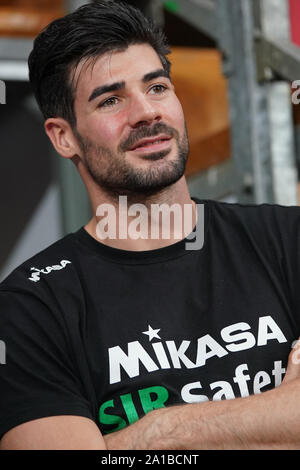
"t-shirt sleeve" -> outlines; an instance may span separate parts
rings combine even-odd
[[[278,238],[282,251],[282,258],[281,265],[292,303],[293,312],[300,326],[300,207],[288,207],[277,214],[277,221],[281,229],[278,234]]]
[[[46,303],[31,293],[19,291],[0,291],[0,416],[0,438],[10,429],[25,422],[44,417],[59,415],[75,415],[87,417],[93,419],[91,405],[84,395],[82,384],[76,370],[76,364],[72,357],[72,348],[68,339],[68,332],[63,319],[53,312]]]
[[[296,206],[262,205],[260,213],[255,222],[257,229],[256,231],[258,238],[255,242],[262,247],[263,254],[268,260],[269,265],[274,268],[274,273],[276,273],[278,291],[284,292],[286,305],[290,309],[291,321],[296,322],[300,332],[300,207]]]
[[[272,281],[273,285],[276,289],[285,307],[286,312],[288,312],[290,322],[300,333],[300,207],[296,206],[283,206],[276,204],[247,205],[235,204],[227,204],[226,208],[228,212],[226,213],[232,233],[232,238],[235,239],[236,233],[253,251],[253,255],[257,257]]]

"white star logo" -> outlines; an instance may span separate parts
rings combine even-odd
[[[161,339],[158,333],[160,330],[161,329],[156,329],[154,330],[149,324],[148,327],[148,331],[142,333],[149,336],[149,341],[152,341],[152,339],[157,338],[157,339]]]

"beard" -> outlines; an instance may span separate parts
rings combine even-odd
[[[75,132],[83,157],[85,165],[91,177],[99,187],[112,197],[115,198],[120,195],[137,196],[143,196],[148,197],[159,192],[178,181],[184,175],[189,151],[189,144],[186,123],[182,139],[176,130],[162,123],[157,123],[150,128],[147,126],[140,127],[118,146],[118,152],[113,152],[107,147],[101,146],[89,139],[80,135],[77,130]],[[146,155],[143,157],[154,164],[145,169],[136,167],[130,162],[126,160],[125,152],[132,148],[135,143],[144,138],[157,136],[162,133],[174,137],[177,148],[177,153],[170,161],[164,160],[171,150],[164,150]]]

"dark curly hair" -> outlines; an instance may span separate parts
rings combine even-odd
[[[157,53],[165,70],[170,75],[170,63],[166,56],[170,53],[166,38],[161,29],[143,15],[141,11],[122,1],[106,0],[98,0],[82,6],[75,11],[50,23],[35,39],[33,49],[29,57],[29,78],[37,101],[45,119],[52,117],[63,117],[75,130],[76,126],[76,118],[74,108],[74,103],[76,88],[73,79],[78,64],[83,60],[95,60],[101,55],[108,52],[126,50],[130,45],[148,43]]]

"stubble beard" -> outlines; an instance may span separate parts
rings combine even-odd
[[[148,169],[136,168],[126,160],[125,155],[126,142],[120,145],[118,153],[112,152],[109,148],[95,144],[94,142],[87,138],[82,136],[76,130],[76,135],[82,152],[85,165],[90,175],[96,184],[113,199],[117,199],[121,195],[126,195],[132,200],[150,197],[162,191],[178,181],[184,174],[189,152],[189,143],[186,124],[183,137],[180,139],[179,132],[164,125],[158,124],[156,127],[156,135],[167,130],[174,137],[177,147],[177,153],[176,157],[169,161],[164,161],[170,151],[166,150],[150,154],[146,158],[153,162],[153,167],[149,165]],[[137,140],[150,136],[149,131],[140,132]]]

